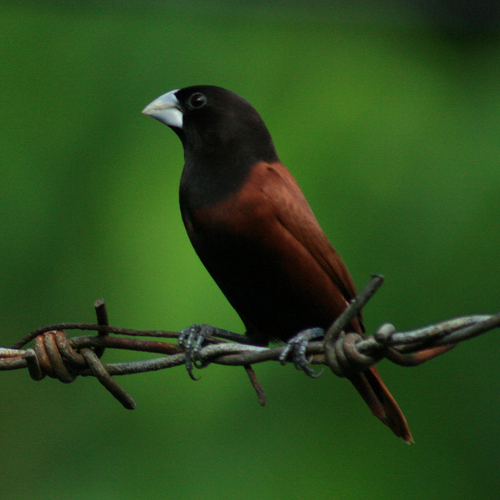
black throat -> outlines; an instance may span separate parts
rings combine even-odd
[[[269,163],[279,161],[273,143],[269,140],[264,148],[255,148],[255,144],[249,144],[246,148],[241,142],[236,149],[226,144],[217,148],[205,148],[197,149],[185,146],[185,163],[180,182],[180,199],[181,207],[193,210],[214,205],[223,201],[232,194],[237,193],[244,184],[256,164],[262,161]]]
[[[226,158],[201,156],[197,157],[186,154],[184,167],[181,178],[179,195],[181,206],[194,210],[204,207],[215,205],[234,193],[238,192],[251,172],[252,164],[243,164]]]

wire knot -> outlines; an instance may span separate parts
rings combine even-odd
[[[35,380],[41,380],[47,375],[64,383],[70,383],[79,375],[88,375],[89,370],[109,392],[115,396],[126,409],[134,409],[136,405],[134,401],[123,388],[117,384],[109,374],[99,358],[99,353],[90,348],[83,348],[76,352],[65,332],[61,330],[45,332],[37,336],[34,343],[34,349],[27,349],[24,355],[31,377]]]
[[[369,354],[360,352],[357,347],[358,343],[364,340],[360,334],[356,333],[346,333],[342,331],[333,338],[331,342],[325,343],[325,350],[327,362],[332,371],[339,377],[349,377],[363,371],[384,358],[386,347],[382,344],[378,344],[381,348],[372,350]]]
[[[34,343],[34,349],[27,349],[25,357],[31,377],[35,380],[41,380],[47,375],[52,378],[55,378],[64,383],[70,383],[76,378],[81,370],[88,367],[86,360],[82,355],[73,349],[65,331],[60,330],[56,331],[49,331],[36,337]]]

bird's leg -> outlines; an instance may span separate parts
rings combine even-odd
[[[195,324],[182,330],[178,338],[178,344],[184,349],[186,357],[185,361],[185,365],[189,375],[194,380],[198,380],[193,374],[193,367],[201,368],[203,365],[197,365],[199,351],[207,337],[216,337],[244,344],[251,344],[249,337],[209,325],[205,324]]]
[[[288,340],[286,347],[282,352],[279,357],[281,364],[285,365],[288,357],[292,352],[292,358],[296,369],[305,371],[304,372],[309,376],[313,378],[319,377],[323,371],[316,372],[308,365],[310,364],[305,355],[308,344],[311,340],[324,337],[325,331],[321,328],[310,328],[300,332]]]

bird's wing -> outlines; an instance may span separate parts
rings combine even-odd
[[[348,270],[338,254],[329,241],[316,219],[298,184],[288,170],[280,162],[270,164],[261,164],[260,168],[266,169],[265,180],[261,185],[262,192],[274,209],[275,215],[281,225],[304,247],[326,272],[341,292],[347,302],[356,297],[356,289]]]
[[[295,239],[301,243],[328,274],[342,293],[347,302],[356,296],[355,287],[345,265],[324,234],[296,182],[286,168],[279,163],[267,164],[266,182],[261,185],[265,195],[274,207],[274,212],[280,223]],[[399,407],[380,377],[375,365],[363,372],[348,377],[375,415],[385,424],[390,427],[397,436],[410,443],[413,439],[405,418]],[[357,320],[350,323],[359,333],[364,333],[361,314]]]

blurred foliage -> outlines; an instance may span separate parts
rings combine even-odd
[[[325,229],[361,287],[372,272],[385,274],[387,282],[365,312],[369,331],[386,320],[406,329],[463,314],[499,311],[500,53],[495,23],[466,25],[418,3],[367,5],[357,13],[341,3],[250,2],[243,5],[227,2],[5,2],[0,5],[1,128],[0,147],[2,234],[0,252],[1,345],[9,345],[35,327],[61,321],[93,321],[92,300],[105,297],[113,326],[178,329],[197,321],[241,331],[241,323],[197,259],[184,232],[176,203],[183,151],[175,134],[139,113],[146,103],[167,90],[197,83],[218,84],[240,93],[256,106],[270,128],[283,161],[297,177]],[[2,373],[1,452],[2,499],[228,498],[450,499],[497,499],[500,486],[497,469],[500,450],[498,356],[494,333],[466,344],[424,367],[406,370],[383,363],[380,369],[408,417],[417,445],[405,447],[374,419],[349,384],[327,373],[315,382],[289,368],[273,365],[256,367],[269,398],[268,408],[260,409],[242,370],[219,367],[206,368],[199,383],[192,383],[181,369],[126,378],[120,381],[136,398],[139,409],[127,413],[90,378],[66,386],[48,379],[35,385],[24,372]],[[125,354],[108,352],[105,360],[124,360]]]

